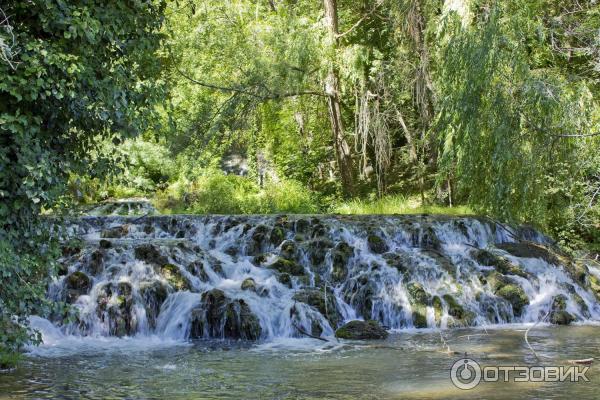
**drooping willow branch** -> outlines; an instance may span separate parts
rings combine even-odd
[[[264,95],[251,90],[248,88],[239,88],[216,85],[200,81],[191,77],[176,67],[176,71],[183,77],[191,82],[210,89],[224,92],[244,94],[255,98],[262,101],[275,100],[290,97],[309,95],[324,97],[328,97],[324,92],[309,90],[302,90]]]

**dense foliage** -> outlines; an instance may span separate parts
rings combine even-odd
[[[49,231],[39,216],[42,211],[60,207],[69,174],[101,174],[113,163],[104,154],[107,143],[118,144],[123,138],[147,129],[156,96],[161,95],[163,84],[160,79],[160,62],[155,53],[160,42],[163,5],[151,1],[111,2],[100,3],[92,1],[70,2],[46,0],[17,1],[2,7],[0,34],[1,59],[0,68],[0,244],[0,353],[3,347],[15,348],[27,341],[30,334],[22,326],[23,318],[32,313],[47,314],[49,310],[44,298],[47,279],[53,270],[51,260],[55,259],[55,232]]]

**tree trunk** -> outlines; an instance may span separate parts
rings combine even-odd
[[[344,136],[344,132],[339,95],[339,75],[333,59],[329,70],[325,85],[325,91],[327,95],[328,106],[332,132],[333,143],[338,167],[342,183],[343,192],[345,196],[351,196],[354,192],[354,185],[353,168],[350,148]],[[338,23],[337,8],[336,0],[324,0],[325,14],[325,19],[329,34],[330,44],[334,50],[337,48]]]

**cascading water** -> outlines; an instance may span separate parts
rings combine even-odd
[[[63,333],[86,336],[155,336],[171,339],[203,338],[264,339],[301,336],[307,332],[315,336],[332,336],[337,327],[351,319],[374,319],[391,329],[475,326],[509,323],[534,322],[546,317],[551,322],[559,324],[600,319],[598,279],[586,267],[565,257],[543,236],[529,229],[512,229],[488,220],[469,217],[426,216],[180,216],[88,216],[72,221],[68,227],[69,234],[82,240],[80,245],[64,247],[63,273],[49,288],[50,297],[74,304],[79,312],[75,322],[52,321]]]

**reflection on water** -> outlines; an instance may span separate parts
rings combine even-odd
[[[0,374],[0,399],[21,398],[78,398],[101,399],[113,398],[148,399],[296,398],[307,399],[335,398],[382,399],[410,398],[429,399],[456,398],[498,399],[505,398],[563,398],[568,395],[584,398],[597,398],[600,382],[595,364],[588,373],[590,383],[482,383],[474,390],[462,391],[453,387],[449,378],[449,371],[453,362],[465,353],[483,365],[567,365],[567,359],[600,358],[600,327],[578,326],[574,327],[538,327],[529,334],[529,341],[544,358],[542,362],[537,362],[523,341],[523,329],[457,330],[444,332],[444,338],[453,354],[444,354],[439,331],[401,332],[384,341],[360,342],[325,342],[309,339],[284,339],[258,344],[235,342],[164,343],[160,345],[150,339],[85,339],[55,343],[36,349],[16,371]]]

